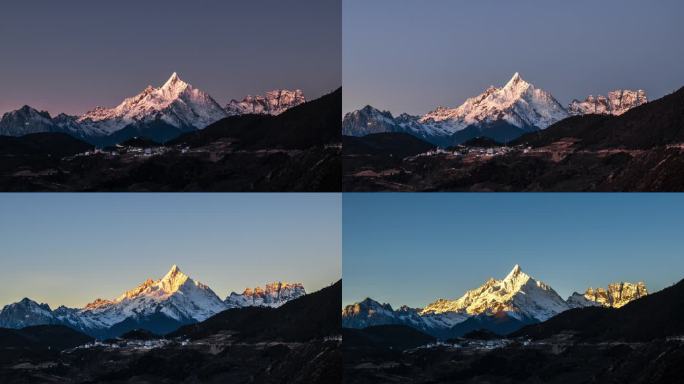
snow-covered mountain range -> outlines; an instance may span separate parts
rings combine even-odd
[[[648,291],[643,282],[632,283],[628,282],[621,282],[609,284],[607,289],[603,288],[589,288],[582,294],[575,292],[568,298],[567,303],[573,308],[591,306],[601,306],[606,307],[619,308],[632,301],[647,295]]]
[[[240,294],[233,292],[226,298],[225,303],[229,307],[263,306],[276,308],[289,301],[305,295],[305,289],[301,283],[272,282],[263,287],[247,288]]]
[[[291,108],[306,102],[303,92],[299,89],[295,90],[277,90],[266,92],[265,96],[258,95],[254,96],[249,95],[240,101],[233,99],[226,105],[225,110],[229,116],[247,114],[264,114],[277,115]]]
[[[422,116],[415,116],[404,114],[394,117],[389,111],[381,111],[370,106],[346,114],[343,119],[343,135],[362,136],[374,133],[391,132],[399,132],[411,134],[436,145],[447,146],[461,143],[473,138],[483,136],[502,142],[510,141],[525,133],[543,129],[572,115],[592,113],[603,113],[620,114],[647,101],[644,91],[621,90],[610,92],[608,98],[596,99],[590,97],[584,102],[573,101],[566,110],[550,93],[525,81],[518,72],[502,87],[490,87],[481,94],[467,99],[463,104],[454,108],[440,107]]]
[[[468,291],[457,300],[439,299],[422,308],[411,308],[403,306],[395,311],[389,304],[382,304],[369,298],[361,302],[346,306],[342,311],[342,323],[344,327],[355,328],[364,328],[369,326],[389,324],[401,324],[410,326],[439,337],[453,337],[481,327],[497,332],[509,332],[527,324],[544,321],[564,311],[574,308],[599,305],[610,306],[623,305],[647,294],[644,283],[616,283],[610,285],[608,291],[588,289],[585,295],[573,294],[566,302],[550,286],[525,274],[519,266],[515,265],[508,275],[501,280],[491,278],[478,288]]]
[[[584,101],[573,100],[568,107],[568,112],[572,115],[597,114],[612,115],[620,115],[633,108],[649,102],[648,101],[645,91],[641,90],[616,90],[608,93],[608,97],[600,95],[596,97],[592,95],[588,96]]]
[[[145,328],[157,333],[165,333],[173,330],[181,325],[202,321],[226,309],[253,306],[263,306],[276,307],[306,294],[302,284],[271,283],[264,288],[246,289],[243,295],[233,293],[222,301],[209,287],[191,278],[174,265],[165,276],[157,280],[149,279],[132,289],[111,300],[97,299],[82,308],[69,308],[61,306],[53,311],[47,304],[39,304],[27,298],[15,303],[7,305],[0,312],[0,327],[11,328],[20,328],[31,325],[52,324],[63,324],[97,337],[109,337],[118,335],[135,328]]]
[[[267,92],[266,96],[248,97],[241,102],[230,101],[225,110],[208,94],[185,82],[174,72],[160,88],[148,86],[141,93],[123,100],[118,106],[111,108],[97,107],[80,116],[61,114],[53,118],[46,111],[38,111],[28,106],[4,114],[0,120],[0,135],[19,136],[31,133],[46,132],[63,132],[95,144],[110,144],[138,135],[146,136],[159,141],[166,141],[183,132],[201,129],[225,117],[247,113],[260,114],[278,114],[305,101],[302,91],[276,90]]]

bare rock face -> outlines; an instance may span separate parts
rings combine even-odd
[[[25,298],[19,302],[7,305],[0,312],[0,327],[5,328],[11,328],[18,329],[30,326],[49,324],[56,324],[60,322],[54,317],[50,307],[46,304],[40,304],[27,298]]]
[[[382,304],[369,298],[360,302],[345,306],[342,312],[342,321],[343,327],[350,328],[363,328],[376,325],[398,324],[402,323],[397,314],[393,309],[390,304]]]
[[[44,111],[39,111],[28,106],[24,106],[17,110],[5,113],[0,120],[0,135],[15,136],[19,136],[27,134],[43,132],[55,132],[59,131],[48,112]]]
[[[572,115],[597,114],[612,115],[620,115],[633,108],[648,102],[645,91],[641,90],[616,90],[608,93],[607,97],[600,95],[595,97],[591,95],[587,97],[584,101],[573,100],[568,107],[568,112]]]
[[[343,119],[342,126],[343,134],[350,136],[362,136],[375,133],[396,132],[402,132],[401,128],[389,111],[381,111],[369,105],[361,109],[346,114]]]
[[[590,288],[586,290],[584,294],[575,293],[566,300],[570,306],[574,308],[590,306],[598,306],[619,308],[630,302],[648,294],[647,288],[643,282],[632,283],[628,282],[622,282],[618,283],[613,283],[609,284],[607,289],[603,288]]]
[[[226,113],[230,116],[246,114],[260,114],[277,115],[282,113],[289,109],[305,102],[306,100],[302,91],[298,90],[275,90],[266,92],[265,96],[258,95],[254,96],[249,95],[240,101],[233,99],[226,105],[225,109]]]

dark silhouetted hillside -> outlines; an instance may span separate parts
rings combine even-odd
[[[461,145],[468,147],[493,148],[502,146],[503,144],[493,139],[484,136],[480,136],[466,141]]]
[[[343,153],[345,156],[352,155],[363,155],[392,156],[400,159],[404,157],[416,155],[433,149],[435,146],[416,137],[405,133],[378,133],[360,137],[346,136],[343,137]]]
[[[205,337],[223,331],[232,331],[237,332],[236,338],[253,341],[261,340],[306,341],[331,335],[339,335],[341,327],[341,280],[333,285],[291,301],[278,308],[249,307],[226,310],[200,323],[184,326],[168,335],[172,337],[181,336],[195,339]]]
[[[0,328],[0,347],[4,348],[39,349],[47,349],[62,350],[71,348],[88,343],[94,340],[93,338],[66,326],[58,325],[40,325],[17,329]]]
[[[62,157],[84,152],[94,148],[93,146],[64,133],[36,133],[18,137],[0,136],[0,155],[14,155],[19,156],[28,155]]]
[[[535,146],[543,146],[562,138],[576,138],[580,140],[579,147],[583,148],[598,149],[615,148],[646,149],[676,143],[684,142],[684,87],[669,95],[634,108],[619,116],[603,116],[591,115],[571,117],[555,124],[542,131],[525,135],[518,139],[514,143],[528,143]]]
[[[571,333],[583,340],[599,341],[606,340],[649,341],[674,336],[684,335],[684,280],[673,286],[633,301],[618,309],[595,307],[582,308],[566,311],[542,323],[525,327],[513,333],[512,336],[526,336],[538,339],[547,338],[560,333]]]
[[[410,349],[425,345],[436,341],[435,338],[411,327],[400,325],[380,325],[359,329],[343,328],[343,341],[345,349],[362,348],[372,348],[402,350]]]
[[[208,144],[222,138],[235,139],[237,148],[244,149],[267,149],[271,148],[288,149],[304,149],[334,143],[339,143],[341,139],[341,108],[342,92],[341,88],[333,92],[312,101],[304,103],[292,108],[277,116],[248,115],[228,117],[210,125],[202,130],[192,132],[184,134],[169,142],[169,144],[186,144],[194,147]]]

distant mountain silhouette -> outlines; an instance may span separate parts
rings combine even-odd
[[[560,333],[573,333],[579,339],[592,341],[615,340],[638,341],[649,341],[674,336],[684,335],[684,279],[673,286],[637,299],[618,309],[599,307],[590,307],[570,310],[562,313],[542,323],[525,327],[511,334],[513,336],[525,336],[537,339],[547,338]]]

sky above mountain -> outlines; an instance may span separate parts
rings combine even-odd
[[[0,7],[3,21],[0,25],[0,42],[2,61],[0,65],[0,114],[27,104],[54,113],[81,114],[96,106],[114,107],[126,97],[136,95],[148,85],[159,86],[175,71],[187,82],[208,93],[224,106],[231,98],[240,99],[249,94],[261,94],[272,89],[302,89],[308,98],[316,98],[341,86],[341,0],[303,0],[292,3],[275,0],[243,1],[239,2],[215,0],[192,2],[178,0],[122,1],[108,2],[77,0],[66,2],[27,0],[2,3]]]
[[[680,22],[680,15],[684,14],[684,2],[673,0],[647,2],[635,0],[577,1],[570,2],[508,1],[503,0],[466,2],[447,0],[422,1],[418,0],[380,0],[376,1],[344,0],[343,5],[343,33],[344,113],[369,104],[395,113],[423,114],[440,105],[453,107],[461,104],[469,97],[480,94],[490,85],[503,86],[515,71],[536,86],[550,92],[565,106],[574,98],[583,99],[590,94],[597,95],[619,88],[644,89],[652,100],[684,86],[684,73],[679,66],[684,60],[684,50],[680,49],[680,37],[684,35],[684,24]]]
[[[565,299],[574,291],[582,291],[590,287],[605,287],[613,281],[644,281],[651,293],[684,279],[684,244],[681,240],[681,219],[684,215],[684,195],[623,194],[345,194],[343,198],[343,277],[343,305],[350,304],[370,297],[381,302],[389,302],[395,307],[405,304],[414,307],[422,307],[438,298],[454,299],[481,285],[489,278],[503,279],[517,263],[527,274],[550,285]]]
[[[160,279],[175,263],[188,276],[207,285],[223,300],[232,290],[240,293],[247,287],[262,286],[266,283],[278,280],[303,283],[306,290],[312,292],[327,286],[341,278],[341,196],[333,194],[104,194],[4,194],[0,199],[0,306],[28,297],[39,302],[47,302],[53,308],[63,305],[80,307],[97,298],[112,299],[144,282],[147,278]]]

